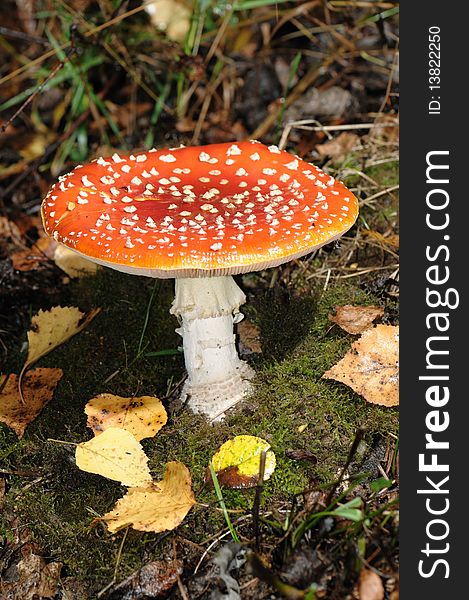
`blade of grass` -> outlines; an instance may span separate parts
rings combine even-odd
[[[288,77],[287,82],[284,89],[283,96],[283,103],[278,115],[276,135],[277,143],[279,142],[281,133],[280,130],[282,126],[284,116],[286,108],[286,99],[292,83],[295,76],[298,70],[300,62],[302,57],[302,53],[298,52],[295,56],[291,64]]]
[[[223,512],[225,520],[232,537],[233,541],[240,543],[240,540],[228,514],[222,493],[213,464],[210,461],[209,467],[215,491],[218,500],[221,508]]]
[[[137,355],[140,355],[142,348],[144,338],[148,325],[150,312],[156,292],[159,287],[160,281],[156,280],[153,287],[149,301],[147,306],[144,323],[141,334],[139,342],[137,351]]]
[[[256,8],[263,7],[271,5],[276,5],[288,2],[290,0],[242,0],[244,1],[236,2],[233,6],[233,10],[236,11],[248,10]]]

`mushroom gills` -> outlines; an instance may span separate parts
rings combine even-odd
[[[176,331],[182,336],[185,361],[188,377],[184,386],[181,398],[193,412],[202,413],[212,422],[222,419],[225,412],[245,397],[252,389],[250,381],[255,373],[248,364],[240,359],[236,349],[233,325],[243,319],[238,307],[245,302],[246,297],[230,275],[222,277],[186,278],[176,279],[176,294],[170,311],[179,318],[181,325]]]

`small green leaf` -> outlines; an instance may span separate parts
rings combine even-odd
[[[360,522],[363,518],[363,511],[356,509],[349,509],[340,507],[331,513],[354,522]]]
[[[371,482],[370,486],[372,491],[374,492],[378,492],[382,490],[383,489],[388,488],[392,485],[392,481],[384,477],[375,480]]]

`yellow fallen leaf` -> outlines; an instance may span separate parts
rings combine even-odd
[[[113,533],[130,525],[134,529],[141,531],[147,531],[160,532],[173,529],[178,526],[195,503],[195,498],[191,486],[191,478],[189,470],[182,463],[175,461],[167,464],[163,480],[150,487],[130,489],[125,496],[118,501],[113,510],[103,516],[109,531]]]
[[[42,409],[52,398],[56,387],[63,374],[62,370],[57,368],[39,368],[28,372],[23,381],[23,403],[20,396],[18,382],[19,377],[14,374],[8,376],[7,382],[2,382],[0,396],[0,420],[13,430],[21,439],[27,426],[34,421]]]
[[[138,440],[153,436],[167,423],[167,414],[162,402],[158,398],[149,396],[126,398],[109,394],[101,394],[89,400],[85,407],[85,412],[88,416],[87,426],[91,428],[96,436],[110,427],[115,427],[127,430]]]
[[[28,353],[27,360],[23,368],[23,371],[35,362],[68,340],[88,325],[95,316],[99,313],[100,309],[94,309],[86,314],[82,313],[77,307],[64,307],[56,306],[47,311],[40,310],[32,319],[30,331],[28,333]]]
[[[58,244],[55,249],[53,259],[56,265],[70,277],[74,278],[78,278],[96,273],[99,267],[96,263],[86,259],[77,253],[61,244]]]
[[[219,483],[225,487],[238,488],[252,487],[258,485],[261,452],[266,451],[266,457],[264,475],[264,481],[270,478],[276,466],[276,460],[275,455],[270,448],[270,444],[261,438],[249,435],[240,435],[224,443],[215,454],[212,458],[212,463],[218,479]],[[209,471],[206,475],[206,481],[211,481]]]
[[[360,338],[353,344],[351,350],[335,365],[322,376],[326,378],[330,378],[346,384],[371,403],[387,406],[395,406],[399,404],[399,360],[398,349],[399,339],[399,327],[388,325],[379,325],[364,332]]]
[[[336,314],[328,316],[329,320],[337,324],[348,333],[353,334],[360,334],[370,327],[373,321],[384,314],[384,309],[377,306],[359,306],[346,305],[342,306],[336,306],[335,309]]]
[[[119,481],[124,485],[131,487],[146,486],[151,485],[152,479],[147,463],[148,459],[141,445],[132,434],[123,429],[111,427],[100,435],[87,442],[79,444],[76,449],[76,464],[80,469],[91,473],[98,474],[113,480]]]

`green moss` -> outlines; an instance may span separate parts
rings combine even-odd
[[[110,536],[101,525],[89,527],[94,517],[107,512],[125,491],[118,484],[78,470],[74,462],[74,447],[47,441],[51,438],[77,443],[91,438],[82,409],[89,398],[104,391],[126,396],[137,394],[165,395],[170,381],[178,381],[184,373],[182,356],[148,357],[146,352],[177,348],[179,341],[175,332],[176,320],[168,313],[173,293],[171,281],[158,281],[145,332],[145,317],[155,282],[103,269],[97,276],[71,285],[70,297],[83,310],[99,305],[103,309],[89,327],[43,359],[39,365],[63,368],[64,375],[51,402],[27,429],[24,439],[19,442],[3,425],[0,431],[0,452],[5,468],[30,470],[38,475],[30,480],[14,476],[7,498],[7,511],[14,511],[31,529],[40,545],[66,565],[68,573],[89,581],[106,582],[111,580],[122,533]],[[354,338],[331,324],[327,317],[335,305],[350,303],[376,303],[377,299],[351,284],[330,285],[326,292],[310,290],[301,296],[295,293],[258,292],[251,295],[248,312],[261,329],[264,352],[254,363],[258,374],[253,395],[244,403],[244,407],[217,426],[209,426],[202,418],[185,411],[174,415],[156,437],[142,442],[155,477],[162,477],[166,461],[180,460],[190,468],[199,505],[193,509],[178,532],[198,544],[224,527],[224,520],[212,488],[204,483],[205,470],[211,456],[225,440],[239,434],[257,435],[268,440],[277,456],[277,469],[265,486],[262,502],[266,507],[302,492],[312,479],[330,483],[344,463],[352,440],[358,428],[363,426],[370,441],[396,429],[396,412],[368,404],[345,386],[320,378],[324,372],[345,354]],[[161,557],[168,550],[169,536],[131,532],[124,546],[119,577],[126,575],[149,559]],[[252,507],[254,490],[223,490],[228,508],[244,512]],[[290,450],[307,449],[317,457],[317,463],[290,460],[285,453]],[[143,333],[142,351],[137,353]],[[306,429],[300,434],[298,428],[305,425]]]

